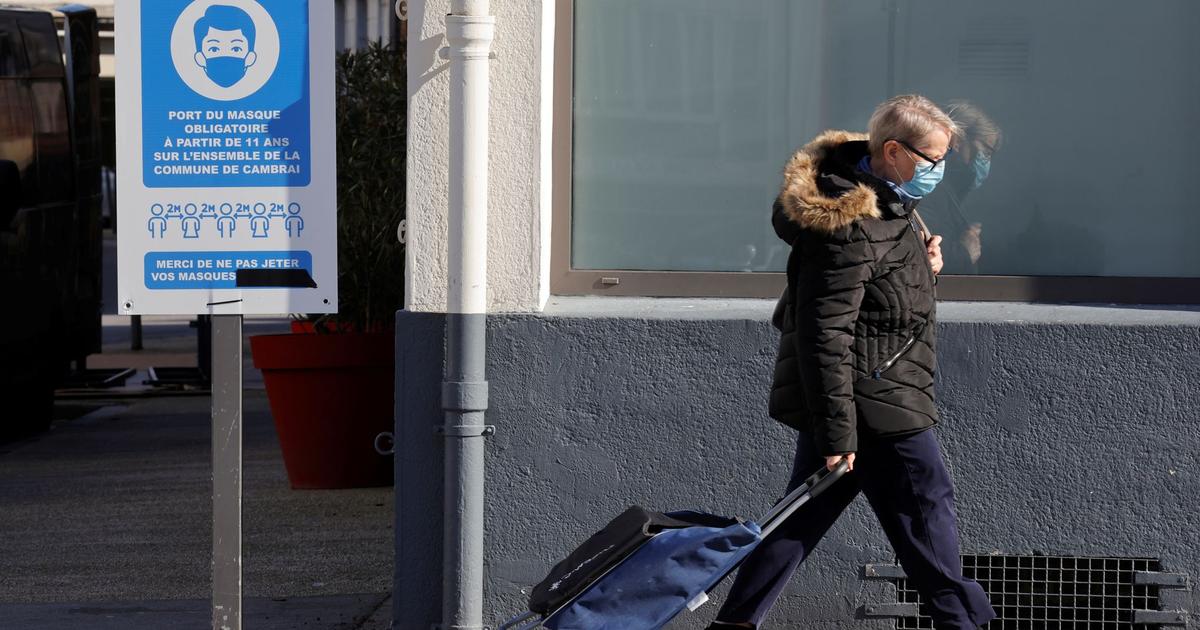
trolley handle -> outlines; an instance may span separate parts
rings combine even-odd
[[[540,625],[543,620],[540,614],[530,611],[526,612],[511,619],[498,627],[497,630],[508,630],[512,628],[516,628],[516,630],[529,630]]]
[[[844,459],[831,471],[823,467],[820,469],[773,507],[761,521],[762,537],[765,538],[805,503],[822,493],[831,486],[849,470],[849,463]]]

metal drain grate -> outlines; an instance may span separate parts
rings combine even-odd
[[[979,582],[987,593],[998,616],[987,627],[991,630],[1078,630],[1133,629],[1137,611],[1157,611],[1159,607],[1159,585],[1135,583],[1135,574],[1142,572],[1159,572],[1159,560],[1144,558],[1104,558],[1044,556],[963,555],[963,575]],[[923,609],[918,617],[898,618],[896,628],[901,630],[933,628],[930,619]],[[919,603],[917,594],[904,577],[897,581],[899,603]],[[1158,625],[1138,624],[1138,630],[1148,630]]]

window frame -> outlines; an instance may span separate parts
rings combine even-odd
[[[571,265],[573,206],[574,61],[574,0],[555,0],[552,145],[551,294],[659,297],[777,298],[786,284],[785,274],[776,272],[700,272],[573,269]],[[1172,277],[1026,276],[970,275],[943,275],[938,278],[938,300],[1049,303],[1091,303],[1193,305],[1200,304],[1200,278]]]

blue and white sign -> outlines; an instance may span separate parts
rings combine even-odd
[[[131,314],[335,313],[337,308],[333,2],[325,0],[118,0],[115,7],[123,28],[117,30],[120,312]]]

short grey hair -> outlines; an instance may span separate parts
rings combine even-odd
[[[971,144],[970,150],[977,152],[982,150],[995,151],[1002,142],[1003,136],[1001,129],[984,111],[973,103],[962,99],[949,101],[945,110],[954,120],[960,129],[960,134],[957,139],[956,148],[962,143]]]
[[[923,96],[912,94],[895,96],[880,104],[875,110],[868,123],[869,149],[872,155],[879,155],[882,151],[884,143],[889,140],[903,141],[915,145],[931,133],[939,129],[945,131],[952,140],[960,134],[959,126],[932,101]]]

